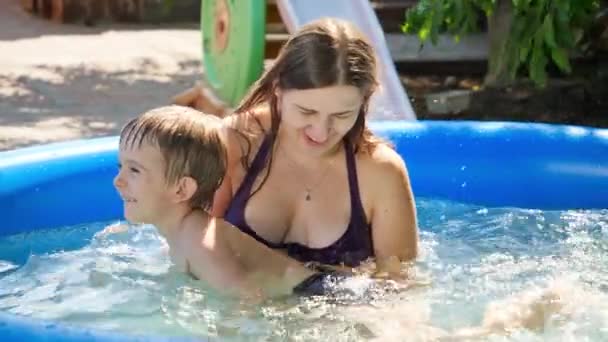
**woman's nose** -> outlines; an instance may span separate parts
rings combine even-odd
[[[311,127],[311,128],[308,133],[310,137],[311,138],[320,143],[324,142],[328,139],[331,124],[328,120],[324,120],[314,123]]]

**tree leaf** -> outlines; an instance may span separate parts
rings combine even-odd
[[[560,46],[568,48],[573,48],[575,44],[574,36],[570,27],[569,22],[568,14],[563,12],[558,12],[554,19],[556,19],[554,25],[556,39]]]
[[[529,45],[523,45],[519,50],[519,58],[520,62],[522,62],[526,61],[530,52],[531,48],[531,46]]]
[[[555,48],[557,47],[557,43],[555,37],[554,27],[553,20],[553,16],[552,14],[548,14],[544,19],[542,28],[544,32],[544,39],[546,44],[551,48]]]
[[[561,48],[554,48],[552,49],[551,50],[551,56],[556,65],[564,72],[567,73],[571,73],[571,67],[567,53],[565,49]]]
[[[427,20],[423,25],[421,29],[419,30],[418,35],[419,39],[424,42],[425,41],[427,40],[431,31],[430,28],[431,24],[430,26],[431,21],[429,20]]]
[[[541,34],[542,31],[538,31],[534,38],[532,54],[529,65],[529,73],[531,78],[538,86],[543,87],[546,85],[547,76],[546,72],[547,58],[544,51],[543,46],[543,37]]]

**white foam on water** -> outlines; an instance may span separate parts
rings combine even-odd
[[[146,334],[211,336],[232,340],[320,340],[347,341],[364,339],[382,341],[424,341],[471,332],[463,329],[480,326],[484,321],[514,326],[510,335],[490,334],[484,340],[511,341],[577,340],[600,341],[608,339],[608,312],[606,291],[608,286],[608,210],[545,211],[510,208],[486,208],[442,201],[419,199],[418,205],[421,234],[420,255],[408,288],[386,286],[360,276],[336,285],[339,293],[346,289],[349,295],[312,298],[294,298],[253,305],[222,297],[202,284],[174,271],[167,255],[165,242],[151,226],[130,226],[126,232],[107,235],[95,234],[81,227],[82,241],[67,249],[48,241],[62,241],[76,234],[72,228],[37,232],[0,239],[0,245],[26,245],[34,251],[22,265],[0,261],[0,310],[16,314],[65,322],[95,328]],[[532,329],[513,323],[529,319],[542,308],[547,310]],[[18,260],[20,256],[4,255],[0,252],[0,260]],[[547,298],[558,298],[559,310]]]
[[[0,260],[0,274],[2,274],[2,273],[16,269],[19,266],[11,262],[3,260]]]

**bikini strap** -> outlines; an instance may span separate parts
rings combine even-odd
[[[356,157],[351,144],[347,140],[344,144],[345,148],[346,160],[348,176],[348,180],[350,191],[351,210],[352,210],[351,216],[355,219],[361,220],[363,226],[367,226],[367,221],[364,209],[362,204],[359,187],[356,163]]]
[[[271,148],[271,139],[270,135],[266,135],[259,148],[257,153],[252,162],[243,180],[242,185],[239,190],[239,193],[244,193],[245,200],[249,195],[254,182],[259,173],[263,170],[268,155]]]

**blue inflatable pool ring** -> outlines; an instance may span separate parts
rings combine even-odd
[[[405,159],[416,197],[443,199],[492,207],[517,207],[548,210],[608,208],[608,130],[573,126],[521,123],[457,121],[384,121],[371,123],[373,131],[392,142],[400,155]],[[120,219],[122,214],[122,203],[112,184],[112,180],[116,173],[118,140],[117,136],[50,144],[0,152],[0,235],[9,235],[41,229]],[[3,341],[132,341],[144,338],[73,327],[54,322],[47,322],[0,313],[0,335]],[[165,339],[152,336],[144,340],[160,341]]]

